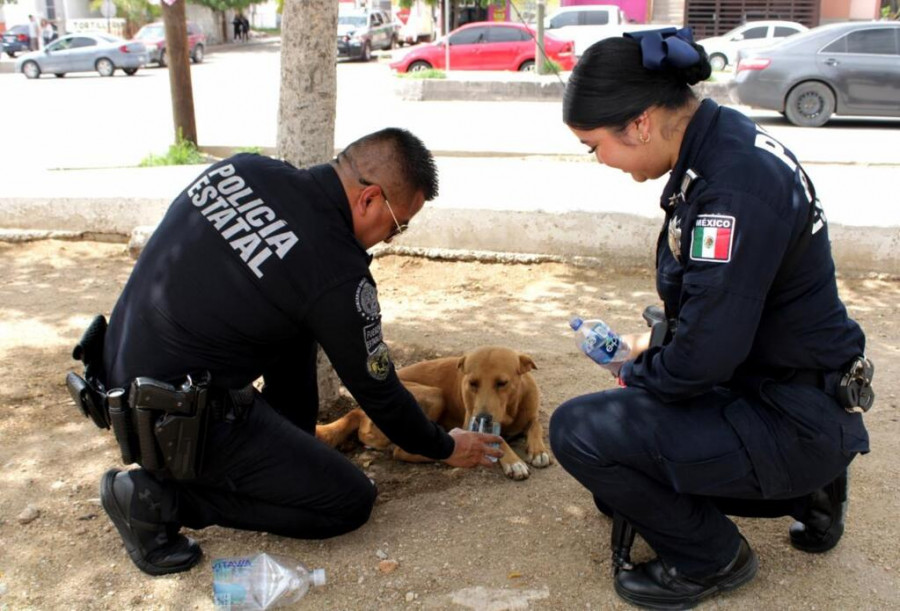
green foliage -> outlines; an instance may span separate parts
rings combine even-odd
[[[191,0],[191,3],[207,7],[215,11],[239,10],[241,11],[253,4],[260,4],[265,2],[267,0]]]
[[[542,74],[559,74],[562,70],[561,65],[549,58],[544,59]]]
[[[183,138],[180,129],[179,131],[176,143],[170,146],[167,153],[162,156],[158,156],[151,153],[139,163],[139,167],[147,167],[171,165],[187,165],[207,163],[207,158],[199,152],[195,144]]]
[[[248,147],[240,147],[235,150],[235,154],[246,153],[260,155],[262,154],[262,148],[258,146],[250,146]]]
[[[413,72],[397,73],[398,78],[417,79],[446,79],[446,73],[442,70],[432,68]]]
[[[152,15],[151,6],[147,0],[113,0],[113,3],[116,8],[116,16],[124,18],[131,22],[141,22],[145,21],[148,15]],[[104,3],[104,0],[91,0],[89,4],[90,9],[94,11],[99,11]]]

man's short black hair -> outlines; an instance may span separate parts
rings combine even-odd
[[[438,196],[438,176],[433,156],[420,139],[406,129],[391,127],[366,135],[347,146],[342,155],[348,154],[361,165],[368,165],[377,160],[367,159],[368,163],[362,160],[371,155],[378,155],[377,164],[381,173],[388,174],[392,183],[405,183],[411,192],[422,191],[427,202]]]

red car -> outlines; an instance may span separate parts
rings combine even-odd
[[[150,63],[156,63],[161,67],[167,66],[166,46],[164,25],[161,21],[142,26],[133,39],[144,43],[149,53]],[[187,28],[189,51],[190,57],[193,63],[201,63],[205,56],[205,49],[206,37],[202,30],[195,23],[187,22]]]
[[[509,22],[476,22],[462,26],[449,34],[450,52],[450,69],[455,70],[495,70],[532,71],[535,67],[536,32],[524,24]],[[399,72],[412,72],[434,68],[445,69],[445,37],[436,42],[416,47],[390,66]],[[562,70],[571,70],[575,63],[573,42],[559,40],[545,34],[544,45],[547,57],[560,65]]]

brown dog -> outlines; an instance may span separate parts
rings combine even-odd
[[[481,347],[461,357],[449,357],[421,362],[398,370],[398,377],[414,396],[427,416],[447,430],[457,427],[466,428],[474,416],[489,414],[493,422],[501,424],[501,435],[508,439],[524,432],[529,463],[542,469],[550,464],[550,455],[544,443],[542,427],[538,419],[539,391],[536,382],[529,372],[537,367],[531,357],[503,347]],[[316,437],[334,447],[341,443],[356,430],[364,445],[385,450],[391,442],[358,407],[333,423],[316,426]],[[529,468],[504,441],[501,446],[505,454],[499,460],[505,474],[512,479],[521,480],[529,476]],[[393,453],[394,458],[414,462],[428,461],[425,457],[410,454],[395,446]]]

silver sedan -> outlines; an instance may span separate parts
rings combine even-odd
[[[791,123],[800,126],[817,127],[823,125],[834,115],[885,116],[900,117],[900,22],[890,21],[831,23],[791,37],[775,47],[759,50],[740,52],[735,77],[730,85],[730,95],[735,103],[782,112]]]
[[[70,72],[87,72],[96,71],[102,76],[112,76],[116,69],[121,69],[129,76],[148,63],[148,53],[143,43],[125,40],[116,36],[103,33],[78,33],[64,36],[48,45],[44,49],[22,55],[17,60],[15,69],[31,79],[37,78],[43,73],[52,73],[59,78]]]

